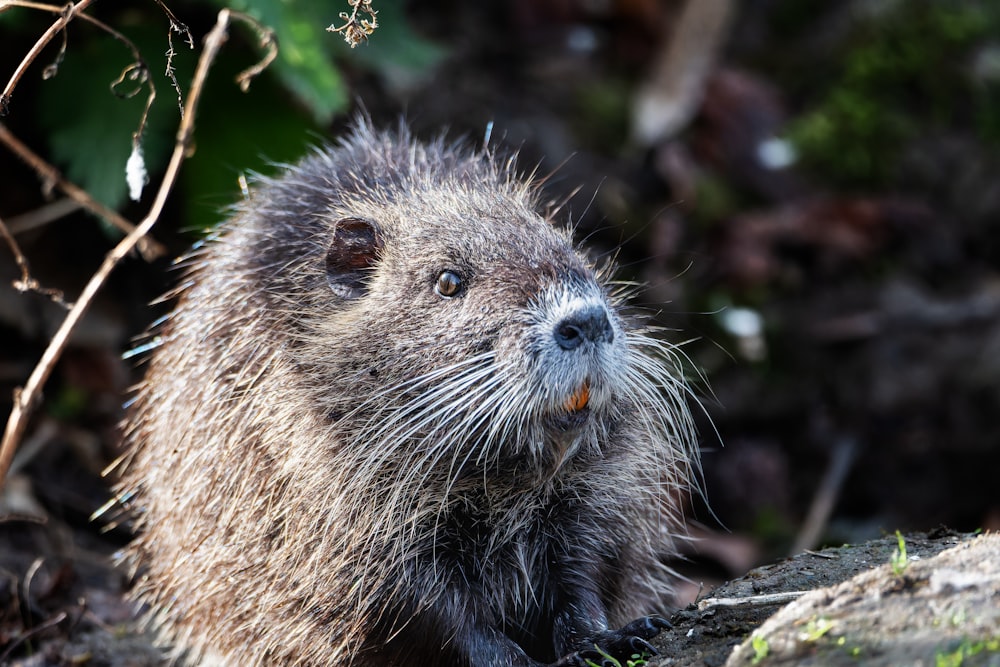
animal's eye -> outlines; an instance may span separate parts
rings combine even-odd
[[[435,291],[440,297],[449,298],[455,296],[459,291],[462,284],[462,280],[456,273],[446,270],[439,274],[435,287]]]

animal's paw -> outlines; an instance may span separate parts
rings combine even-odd
[[[649,657],[657,655],[658,651],[647,641],[671,626],[667,620],[659,616],[647,616],[631,622],[620,629],[600,633],[587,639],[578,651],[564,657],[551,667],[623,667],[632,656]]]

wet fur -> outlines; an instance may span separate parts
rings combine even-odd
[[[167,638],[192,660],[209,654],[231,664],[530,665],[556,661],[559,651],[667,605],[671,575],[661,563],[681,529],[677,505],[689,483],[696,455],[685,393],[671,349],[626,317],[614,290],[573,247],[569,234],[539,215],[534,187],[518,179],[509,161],[441,142],[421,146],[402,131],[379,134],[363,122],[336,147],[319,149],[277,180],[262,181],[213,241],[194,253],[175,313],[156,334],[158,346],[131,412],[128,439],[134,446],[119,490],[135,512],[140,532],[130,551],[144,573],[136,589]],[[592,365],[592,410],[583,429],[566,434],[547,421],[582,379],[572,362],[561,366],[546,347],[552,312],[566,302],[566,292],[607,303],[616,339]],[[342,219],[376,220],[385,240],[359,294],[347,299],[331,289],[323,258]],[[449,300],[434,293],[434,281],[443,268],[461,273],[464,292]]]

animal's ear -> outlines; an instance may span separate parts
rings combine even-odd
[[[336,294],[346,299],[358,298],[365,293],[370,270],[376,263],[384,241],[376,223],[357,218],[344,218],[335,224],[333,235],[326,256],[326,271],[328,284]]]

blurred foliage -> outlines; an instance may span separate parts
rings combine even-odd
[[[61,422],[69,421],[82,415],[86,409],[90,394],[84,389],[77,387],[63,387],[48,400],[45,406],[46,413],[51,417]]]
[[[740,195],[730,182],[711,170],[705,170],[696,181],[696,193],[694,198],[695,206],[691,213],[693,221],[704,226],[710,226],[735,214],[743,203],[740,199]]]
[[[426,75],[443,59],[447,52],[445,48],[420,37],[411,28],[404,10],[405,0],[373,0],[373,7],[377,9],[379,26],[366,44],[351,50],[339,35],[326,32],[327,37],[334,37],[332,43],[345,58],[349,56],[354,62],[378,73],[380,77],[390,85],[405,88],[410,86],[412,82]]]
[[[788,134],[798,147],[806,164],[843,187],[874,186],[887,183],[892,177],[894,163],[906,141],[950,124],[974,125],[981,135],[1000,139],[1000,81],[978,80],[974,73],[974,47],[990,37],[1000,35],[1000,2],[942,2],[938,0],[914,0],[887,4],[883,9],[857,16],[841,53],[828,60],[839,64],[831,80],[824,80],[825,95],[817,106],[795,120]]]
[[[249,172],[269,172],[277,164],[295,161],[304,153],[310,143],[317,141],[320,130],[306,110],[289,102],[286,90],[274,77],[263,77],[253,82],[245,94],[234,82],[236,75],[248,65],[246,59],[223,53],[212,72],[199,107],[194,140],[197,151],[183,164],[180,176],[184,194],[183,202],[185,227],[200,232],[207,231],[223,218],[227,208],[241,196],[238,177]]]
[[[326,30],[348,3],[311,3],[300,0],[180,0],[167,3],[179,20],[191,25],[197,49],[192,51],[175,33],[173,66],[186,96],[205,30],[216,8],[227,7],[246,13],[275,31],[279,46],[278,58],[244,95],[233,82],[234,75],[260,58],[259,34],[238,22],[211,72],[198,113],[194,140],[197,151],[181,170],[187,226],[203,230],[220,219],[222,209],[240,196],[236,175],[246,171],[265,172],[275,163],[294,161],[350,103],[350,92],[342,68],[369,71],[393,84],[423,75],[445,55],[442,49],[414,34],[404,16],[402,0],[376,1],[380,25],[368,45],[351,51],[339,35]],[[80,23],[72,24],[65,58],[54,77],[41,82],[38,100],[16,97],[10,113],[34,114],[41,133],[48,139],[52,159],[73,180],[110,207],[119,208],[126,202],[125,166],[149,91],[144,87],[131,97],[122,97],[123,85],[112,91],[110,85],[132,61],[128,50],[107,34]],[[130,3],[100,17],[135,43],[147,64],[157,92],[143,137],[144,157],[154,185],[170,154],[179,117],[177,96],[165,72],[168,43],[168,20],[155,4]],[[31,12],[20,8],[0,14],[0,30],[24,29]],[[55,56],[43,54],[27,74],[35,77]],[[16,63],[24,53],[3,53],[4,62]],[[36,14],[30,26],[44,25],[50,18]]]
[[[228,7],[248,14],[275,31],[279,47],[278,57],[273,65],[275,74],[281,81],[312,113],[317,123],[323,124],[329,121],[335,113],[344,109],[348,100],[346,86],[341,75],[333,63],[334,49],[341,40],[324,29],[330,23],[331,3],[273,0],[212,0],[219,9]]]
[[[631,84],[621,78],[609,77],[583,82],[577,89],[574,102],[578,112],[571,117],[576,136],[587,140],[591,148],[614,154],[625,150],[629,144],[622,139],[629,136],[630,123]]]
[[[135,95],[126,98],[112,92],[111,85],[131,62],[131,54],[118,41],[96,37],[88,30],[87,39],[73,41],[55,75],[41,83],[37,107],[37,121],[48,138],[52,159],[63,168],[67,177],[85,189],[96,199],[112,207],[119,207],[126,197],[125,167],[147,98],[148,89],[142,86]],[[150,73],[161,99],[151,107],[143,143],[147,165],[165,164],[172,143],[178,108],[169,100],[172,96],[168,80],[160,74],[163,68],[156,64]],[[137,26],[129,35],[142,53],[163,52],[164,31],[146,26]],[[23,113],[20,103],[29,101],[16,98],[11,113]]]

